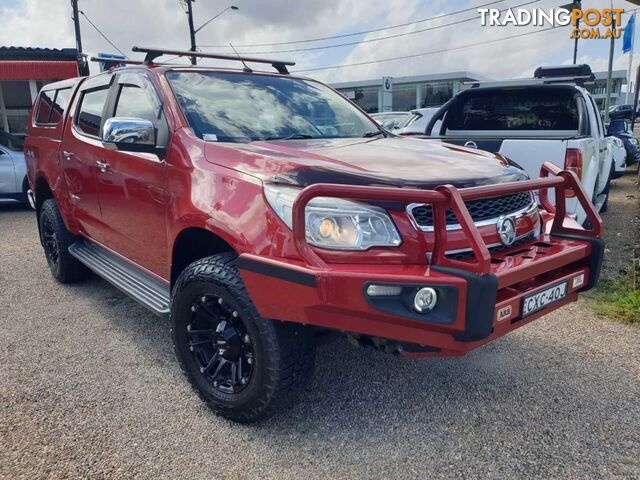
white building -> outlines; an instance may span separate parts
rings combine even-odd
[[[449,73],[396,77],[391,80],[391,93],[387,93],[386,81],[389,77],[331,84],[332,86],[356,103],[368,113],[374,113],[384,111],[406,111],[417,108],[440,106],[462,89],[465,83],[493,80],[473,72],[462,71]],[[624,104],[626,95],[622,91],[622,86],[627,84],[626,71],[622,70],[614,70],[612,74],[612,84],[611,105]],[[603,109],[606,95],[607,72],[595,72],[595,82],[585,85],[592,94],[601,109]]]

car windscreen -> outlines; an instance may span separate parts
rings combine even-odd
[[[627,126],[626,122],[622,121],[611,121],[606,131],[610,134],[614,134],[623,133],[627,131]]]
[[[12,134],[0,131],[0,144],[6,148],[12,151],[18,152],[22,152],[24,147],[24,135],[18,134]]]
[[[224,72],[191,71],[187,72],[172,71],[166,74],[183,112],[195,134],[208,141],[231,142],[245,142],[257,140],[360,137],[378,130],[377,126],[340,94],[317,82],[287,77]]]
[[[579,112],[574,90],[563,88],[525,88],[521,89],[503,89],[468,91],[463,93],[454,104],[447,115],[446,126],[448,130],[482,131],[537,130],[566,131],[577,131],[579,127]]]
[[[408,117],[400,127],[401,128],[407,127],[422,117],[422,114],[418,112],[412,112],[410,117]]]
[[[399,128],[405,124],[407,117],[410,117],[411,115],[407,113],[396,113],[392,114],[375,114],[371,116],[389,130],[391,130]]]

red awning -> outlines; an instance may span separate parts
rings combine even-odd
[[[60,80],[79,76],[78,67],[77,63],[72,61],[0,61],[0,80]]]

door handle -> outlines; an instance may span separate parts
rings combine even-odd
[[[70,152],[68,151],[63,151],[62,154],[64,158],[64,159],[68,160],[74,155]]]
[[[96,167],[103,173],[107,172],[109,168],[109,166],[107,163],[99,161],[96,161]]]

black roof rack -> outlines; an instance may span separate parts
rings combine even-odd
[[[166,55],[181,56],[216,59],[234,61],[255,63],[270,64],[281,74],[289,74],[287,66],[293,66],[296,62],[289,61],[275,60],[252,57],[245,57],[238,55],[233,55],[215,54],[189,51],[173,50],[158,48],[151,48],[134,46],[131,51],[146,53],[145,59],[142,63],[146,65],[152,65],[155,59],[161,56]]]
[[[588,80],[592,81],[595,80],[595,76],[592,72],[591,67],[587,64],[579,64],[577,65],[543,66],[537,68],[534,73],[534,78],[549,80],[561,78],[563,79],[570,78],[583,81]]]
[[[93,62],[103,62],[108,65],[112,63],[112,66],[116,66],[120,64],[129,65],[142,65],[144,61],[125,59],[120,59],[108,57],[93,56],[88,59]]]

